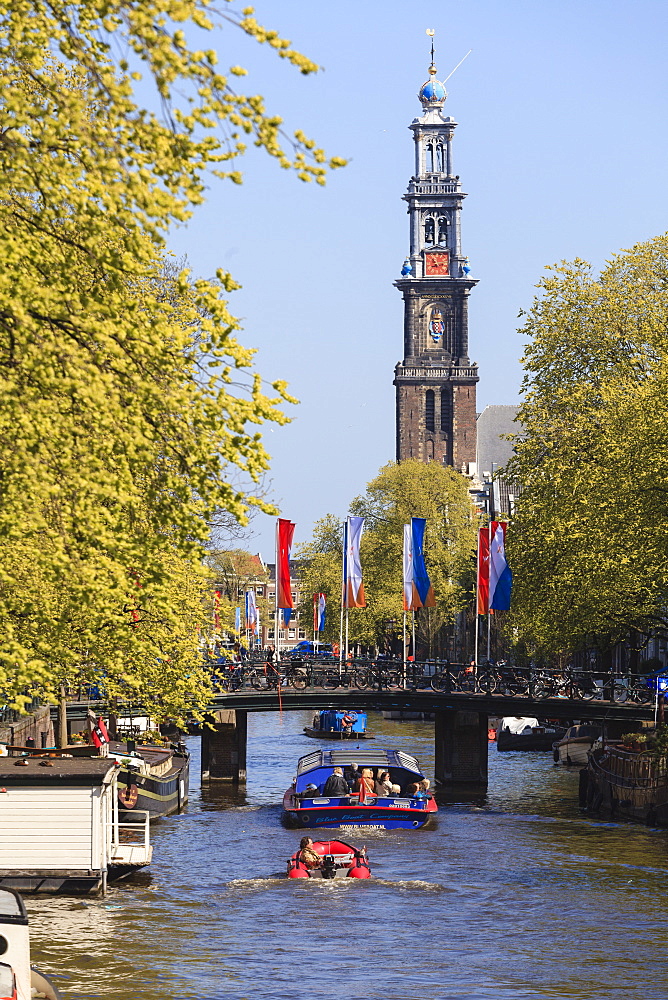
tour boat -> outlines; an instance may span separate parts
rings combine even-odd
[[[555,763],[560,763],[566,766],[576,765],[582,767],[587,765],[589,753],[602,736],[602,730],[600,725],[581,724],[570,727],[561,739],[553,743],[553,758]]]
[[[283,798],[283,823],[293,827],[323,829],[339,828],[344,829],[411,829],[423,827],[433,820],[437,811],[436,802],[428,791],[416,790],[415,785],[426,780],[416,759],[401,750],[345,748],[341,747],[313,752],[301,758],[298,763],[296,776]],[[324,785],[336,767],[341,767],[347,781],[354,763],[360,771],[366,768],[373,770],[374,777],[383,771],[389,771],[390,781],[397,790],[396,794],[382,795],[362,795],[355,793],[335,797],[324,795]]]
[[[532,751],[552,750],[554,742],[562,738],[567,730],[563,727],[551,726],[539,723],[538,719],[531,717],[503,717],[496,735],[497,751],[523,750]]]
[[[370,869],[365,850],[360,851],[345,842],[336,840],[311,842],[309,848],[322,858],[320,866],[315,868],[309,868],[301,859],[301,850],[296,851],[287,862],[287,877],[293,879],[314,878],[319,879],[350,878],[365,879],[370,877]]]
[[[332,709],[324,709],[315,713],[311,727],[304,727],[304,732],[307,736],[320,739],[337,740],[349,739],[354,740],[373,739],[374,737],[366,733],[367,717],[366,713],[354,710],[343,711]]]

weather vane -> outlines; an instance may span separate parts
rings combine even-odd
[[[436,74],[436,68],[434,62],[434,42],[435,30],[431,28],[426,29],[426,33],[431,39],[431,59],[430,74]],[[471,53],[473,50],[469,50],[442,83],[445,84],[453,75]]]
[[[434,40],[435,30],[431,28],[426,29],[426,33],[431,39],[431,62],[433,68],[434,66]]]

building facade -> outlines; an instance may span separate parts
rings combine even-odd
[[[460,218],[464,197],[459,178],[453,171],[452,143],[457,122],[442,114],[447,95],[444,85],[437,80],[433,51],[428,80],[418,92],[424,113],[411,123],[415,149],[415,168],[406,193],[410,230],[410,251],[396,285],[404,299],[404,357],[395,369],[396,403],[396,459],[403,460],[435,461],[466,471],[476,456],[476,386],[479,372],[468,356],[468,296],[477,281],[469,276],[470,266],[462,251]]]

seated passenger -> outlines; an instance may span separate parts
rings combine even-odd
[[[352,793],[356,788],[356,784],[361,777],[361,773],[358,769],[358,766],[356,762],[351,762],[350,765],[346,766],[344,773],[345,780],[347,781],[349,788]]]
[[[319,868],[322,863],[322,857],[312,848],[313,842],[310,837],[306,836],[301,839],[300,844],[299,859],[307,868],[312,869]]]
[[[401,788],[399,784],[392,784],[391,789],[391,794],[395,796],[400,795],[401,793]]]
[[[389,796],[392,792],[392,784],[390,780],[389,772],[381,769],[375,782],[375,794],[379,796]]]
[[[319,795],[319,787],[312,783],[308,783],[301,795],[302,798],[312,798]]]
[[[429,779],[424,778],[417,785],[417,790],[414,797],[421,799],[427,799],[431,797],[429,790],[430,788],[430,784]]]
[[[375,796],[373,773],[370,768],[364,768],[356,784],[356,792],[359,794],[360,802],[366,801],[367,798]]]
[[[419,783],[414,782],[410,783],[406,786],[405,795],[408,797],[416,797],[419,790]]]
[[[323,790],[323,796],[338,797],[347,796],[349,792],[348,784],[343,775],[343,771],[341,767],[335,767],[332,774],[326,780]]]

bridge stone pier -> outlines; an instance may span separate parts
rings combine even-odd
[[[435,780],[437,788],[447,795],[451,794],[457,798],[485,794],[488,782],[488,714],[480,712],[447,709],[435,711]]]
[[[201,754],[201,777],[203,782],[224,781],[240,784],[246,784],[247,711],[231,709],[218,709],[207,716],[202,727]]]

